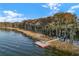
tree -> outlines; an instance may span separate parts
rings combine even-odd
[[[76,29],[74,28],[76,23],[76,20],[77,18],[76,15],[73,14],[72,13],[57,13],[53,16],[54,17],[54,21],[55,21],[55,27],[56,27],[56,36],[60,36],[61,35],[61,29],[63,29],[64,28],[64,31],[66,31],[64,32],[65,37],[67,37],[67,34],[68,34],[68,29],[69,27],[67,26],[72,25],[72,26],[70,26],[70,31],[72,31],[71,33],[73,34],[74,31]],[[70,37],[70,41],[72,41],[73,39]],[[70,34],[70,36],[74,36]],[[71,29],[71,28],[73,28]],[[73,29],[73,30],[72,30]]]

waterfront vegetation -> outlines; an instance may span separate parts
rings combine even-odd
[[[57,13],[51,16],[43,18],[29,20],[25,20],[21,22],[12,22],[14,23],[6,22],[0,22],[0,28],[4,28],[2,27],[6,28],[10,28],[9,27],[13,28],[17,28],[22,29],[26,31],[27,30],[37,33],[40,33],[48,36],[54,38],[52,37],[60,38],[60,42],[62,40],[64,42],[68,40],[69,38],[69,43],[72,44],[73,44],[73,41],[78,40],[79,42],[79,25],[78,18],[75,14],[67,13],[63,13],[65,12],[61,13]],[[55,51],[51,53],[57,53],[59,55],[75,55],[73,53],[65,52],[60,52],[62,51],[55,49],[57,48],[53,48],[53,50],[51,49],[47,49],[50,50],[46,52],[49,54],[46,55],[53,55],[51,54],[50,53],[50,52],[54,50]]]
[[[31,30],[29,31],[37,32],[47,35],[51,37],[55,37],[53,36],[63,38],[65,42],[65,38],[70,39],[71,43],[74,39],[74,37],[78,38],[78,35],[79,33],[76,32],[79,32],[79,27],[78,29],[79,25],[78,27],[79,23],[79,22],[76,21],[78,21],[78,17],[74,14],[68,13],[57,13],[53,15],[45,18],[42,18],[30,20],[25,20],[21,22],[16,22],[12,23],[8,22],[0,22],[0,27],[9,27],[18,28],[26,30]]]
[[[50,48],[45,49],[45,55],[47,56],[51,56],[49,55],[53,56],[57,56],[55,55],[60,56],[75,56],[76,55],[77,56],[79,54],[74,54],[68,51],[62,51],[55,48],[48,47]]]

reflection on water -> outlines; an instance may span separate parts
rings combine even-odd
[[[34,44],[33,40],[28,38],[29,37],[26,37],[19,33],[16,33],[12,31],[8,31],[0,30],[0,55],[24,55],[28,56],[29,55],[34,55],[32,56],[37,55],[44,55],[44,49],[41,48]]]

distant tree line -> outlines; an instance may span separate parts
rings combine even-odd
[[[76,15],[75,14],[67,13],[57,13],[52,16],[47,17],[43,18],[36,19],[30,20],[25,20],[21,22],[16,22],[12,23],[8,22],[0,22],[0,27],[11,27],[18,28],[26,30],[28,30],[41,33],[47,35],[51,37],[55,37],[53,36],[57,37],[61,37],[64,38],[64,42],[66,38],[67,40],[67,38],[72,39],[70,41],[72,44],[75,35],[78,34],[75,32],[79,32],[79,27],[78,29],[79,22],[77,22],[78,19]]]

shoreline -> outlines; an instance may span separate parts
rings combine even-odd
[[[65,51],[62,53],[66,53],[67,52],[72,55],[79,55],[79,48],[73,45],[66,42],[62,42],[58,40],[56,40],[47,36],[46,35],[34,32],[21,29],[17,28],[13,28],[9,27],[5,28],[3,26],[3,29],[7,29],[17,31],[22,33],[29,37],[31,37],[31,38],[36,40],[37,41],[41,41],[39,42],[43,41],[47,42],[50,47],[55,48],[58,50],[63,51]]]

